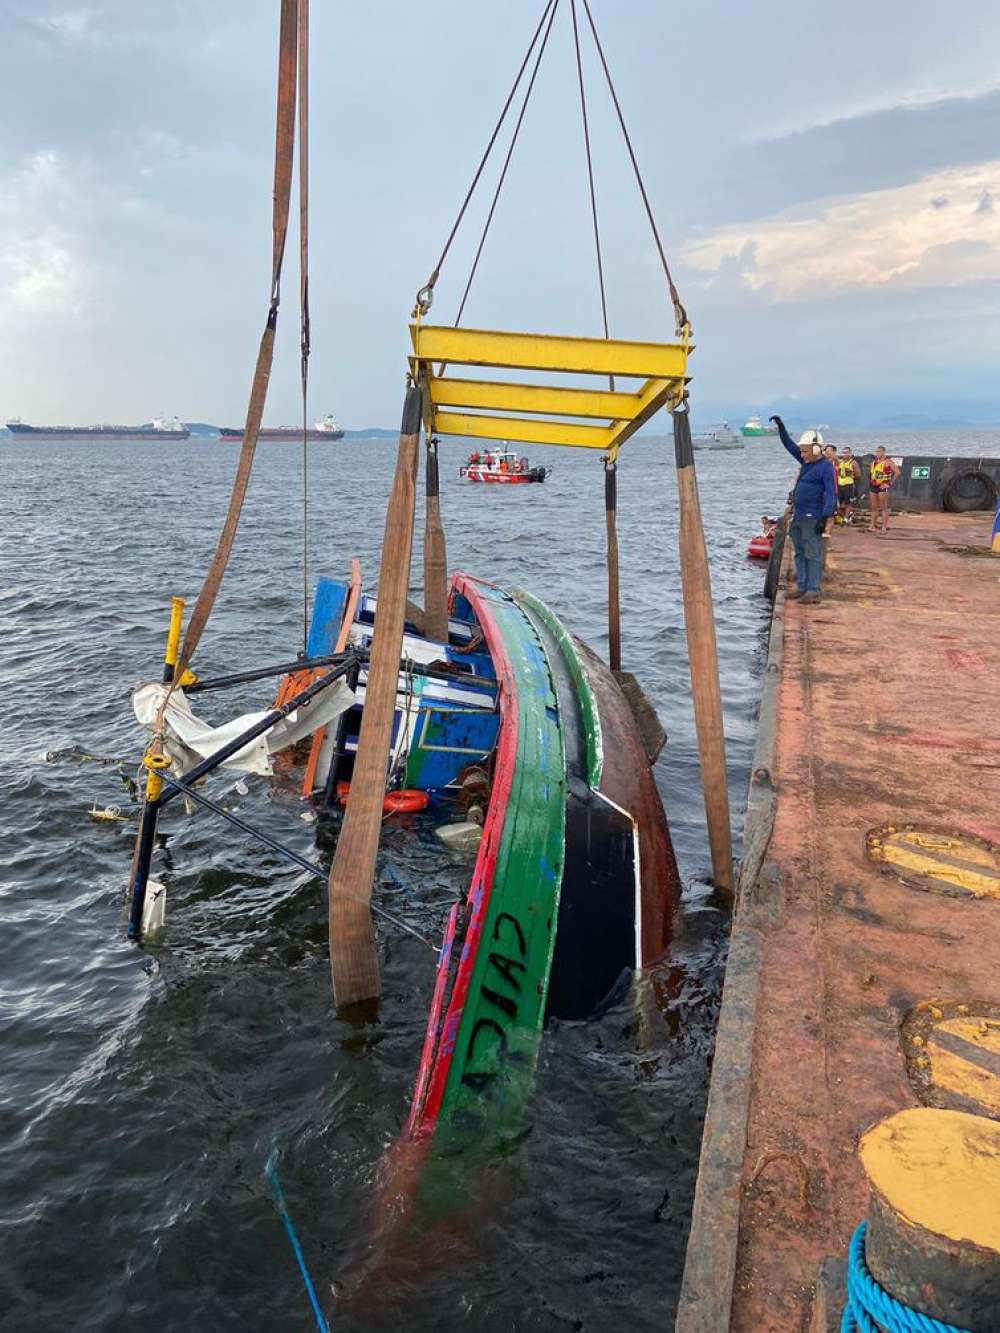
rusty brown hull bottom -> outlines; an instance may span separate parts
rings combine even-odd
[[[850,1234],[867,1209],[866,1186],[855,1154],[859,1133],[875,1121],[919,1100],[987,1113],[1000,1088],[989,1057],[964,1043],[962,1024],[999,1011],[1000,881],[994,848],[1000,840],[1000,560],[946,549],[989,546],[990,521],[983,516],[923,515],[894,518],[888,536],[836,529],[819,607],[777,599],[746,829],[745,851],[677,1329],[685,1333],[721,1333],[724,1329],[798,1333],[813,1327],[817,1273],[825,1256],[845,1256]],[[935,1023],[950,1024],[954,1032],[933,1039]]]

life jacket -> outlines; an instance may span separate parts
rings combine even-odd
[[[887,485],[891,482],[892,476],[892,467],[890,459],[886,458],[881,460],[877,459],[873,460],[870,470],[870,479],[872,484],[878,486]]]
[[[854,459],[840,459],[837,460],[838,483],[841,486],[848,486],[854,483],[855,479],[854,468]]]

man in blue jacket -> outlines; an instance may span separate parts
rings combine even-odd
[[[801,466],[794,488],[792,521],[789,528],[795,551],[795,561],[798,590],[787,595],[800,598],[805,605],[819,603],[822,566],[822,535],[837,506],[837,499],[834,470],[822,453],[822,438],[816,430],[804,431],[797,446],[792,440],[781,418],[773,415],[770,420],[776,425],[784,447]]]

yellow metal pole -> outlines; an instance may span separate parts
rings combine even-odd
[[[716,636],[709,571],[694,464],[689,417],[686,403],[674,409],[673,417],[679,510],[680,566],[694,710],[714,883],[728,899],[733,897],[732,843]]]
[[[183,597],[174,596],[171,600],[171,615],[164,658],[164,666],[163,679],[164,683],[171,683],[174,678],[178,657],[185,601]]]

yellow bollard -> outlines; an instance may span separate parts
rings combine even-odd
[[[143,765],[147,771],[145,793],[145,798],[147,802],[158,800],[162,792],[163,782],[160,773],[171,765],[168,757],[161,753],[150,753],[143,758]]]

